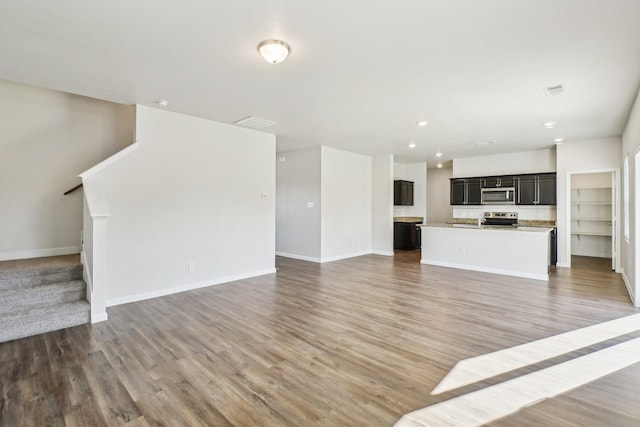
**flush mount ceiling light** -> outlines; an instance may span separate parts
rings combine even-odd
[[[282,62],[286,59],[289,54],[290,50],[290,46],[286,43],[279,40],[272,39],[270,40],[266,40],[260,43],[257,48],[263,58],[268,62],[273,64],[277,64]]]
[[[169,105],[169,101],[162,99],[154,102],[163,107],[167,107]]]
[[[442,153],[442,152],[438,152],[434,155],[439,158],[440,156],[441,158],[443,154]]]
[[[410,143],[409,145],[409,149],[410,148],[412,149],[416,147],[416,143]]]
[[[442,168],[443,167],[442,163],[438,163],[437,166],[437,168]]]
[[[562,143],[564,140],[564,138],[556,138],[555,137],[554,142],[558,143]]]
[[[430,122],[422,120],[424,121],[419,121],[416,123],[417,125],[423,127],[425,126]]]
[[[548,129],[551,129],[555,127],[556,123],[555,121],[551,121],[543,124],[544,127]]]

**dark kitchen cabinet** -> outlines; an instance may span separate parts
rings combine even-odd
[[[452,179],[450,186],[450,205],[461,205],[465,204],[465,192],[466,184],[465,179]]]
[[[494,176],[492,177],[485,177],[481,178],[481,188],[497,188],[510,187],[514,187],[514,176]]]
[[[417,224],[419,223],[409,222],[394,222],[394,249],[405,250],[417,249],[421,247],[421,229]]]
[[[468,205],[481,205],[481,178],[471,178],[467,180],[467,190],[468,188],[467,199]]]
[[[413,206],[414,202],[413,197],[414,183],[410,181],[400,180],[394,180],[394,205],[401,206]]]
[[[461,178],[459,179],[452,179],[450,185],[450,205],[481,205],[481,178]]]
[[[542,174],[538,175],[538,205],[557,205],[556,182],[556,173],[550,173],[548,174]]]
[[[517,184],[516,189],[517,193],[516,204],[523,205],[556,205],[557,201],[556,192],[556,173],[542,174],[522,175],[517,178]]]

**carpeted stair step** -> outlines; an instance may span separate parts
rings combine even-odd
[[[0,342],[4,342],[25,337],[88,323],[90,320],[90,304],[86,301],[76,301],[67,303],[30,309],[8,313],[0,314]]]
[[[7,313],[27,310],[31,308],[43,307],[77,301],[86,300],[86,283],[82,280],[74,280],[72,281],[60,282],[38,286],[29,286],[2,291],[0,301],[0,315]]]
[[[73,265],[43,268],[25,269],[14,271],[0,271],[0,291],[31,286],[37,286],[60,282],[72,281],[82,279],[82,264],[75,264]]]

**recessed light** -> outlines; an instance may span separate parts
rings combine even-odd
[[[169,105],[169,101],[167,100],[161,99],[154,102],[163,107],[167,107]]]
[[[418,121],[416,124],[419,126],[423,127],[427,125],[430,122],[426,121]]]
[[[409,148],[413,148],[412,149],[416,147],[416,143],[410,143],[409,146]]]
[[[437,168],[442,168],[443,167],[442,163],[438,163],[437,166]]]
[[[439,152],[438,152],[434,155],[439,158],[440,157],[442,157],[443,153]]]
[[[543,124],[543,125],[545,128],[550,129],[555,127],[556,123],[555,121],[551,121]]]
[[[564,140],[564,138],[556,138],[555,137],[554,142],[559,143],[563,142]]]

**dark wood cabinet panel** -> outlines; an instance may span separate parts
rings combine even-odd
[[[450,196],[450,205],[481,205],[481,192],[482,182],[481,178],[463,178],[461,179],[451,179]]]
[[[418,223],[408,222],[394,222],[394,249],[405,250],[420,248],[421,244],[421,231],[420,227],[416,225]]]
[[[467,203],[465,204],[472,205],[481,205],[481,178],[472,178],[467,180]]]
[[[414,183],[410,181],[400,180],[394,180],[394,205],[401,206],[413,206],[414,202],[414,187]]]
[[[556,205],[557,201],[556,188],[556,174],[540,174],[538,177],[538,205]]]
[[[461,205],[465,204],[465,192],[466,184],[464,179],[455,179],[451,180],[450,197],[450,205]]]
[[[521,205],[556,205],[557,201],[556,188],[556,173],[543,173],[539,174],[511,175],[471,178],[455,178],[450,180],[450,205],[481,205],[481,188],[497,188],[514,187],[516,191],[516,204]]]
[[[547,174],[523,175],[517,178],[518,183],[516,188],[517,192],[517,204],[522,205],[556,205],[557,201],[556,192],[556,173],[545,173]]]

